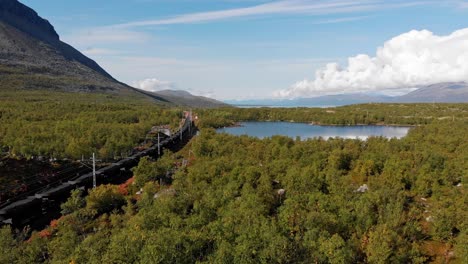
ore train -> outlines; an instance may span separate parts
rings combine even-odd
[[[93,173],[91,172],[80,176],[80,175],[71,180],[49,189],[37,192],[36,194],[14,202],[0,209],[0,225],[9,224],[15,227],[23,227],[28,225],[39,228],[43,227],[56,217],[60,216],[60,204],[68,198],[71,191],[78,188],[82,188],[86,190],[93,186]],[[136,166],[141,158],[146,156],[150,156],[155,158],[159,158],[158,144],[147,149],[140,151],[129,157],[122,159],[117,162],[96,171],[96,177],[99,184],[108,183],[118,183],[123,181],[132,176],[130,169]],[[190,116],[187,116],[183,125],[177,132],[160,142],[159,147],[161,154],[163,149],[175,149],[184,145],[192,136],[196,129]]]

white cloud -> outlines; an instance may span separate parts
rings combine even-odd
[[[156,78],[150,78],[142,80],[133,82],[132,81],[131,86],[147,91],[154,92],[155,92],[163,90],[179,90],[173,82],[166,81],[162,81]],[[212,98],[214,97],[214,91],[210,90],[200,90],[186,89],[182,89],[194,95],[202,96]]]
[[[370,17],[368,16],[359,16],[355,17],[346,17],[334,19],[322,20],[314,22],[313,24],[318,24],[316,25],[325,24],[333,24],[346,22],[350,22],[362,20]]]
[[[264,15],[295,14],[309,14],[313,15],[336,14],[350,13],[368,11],[391,8],[400,8],[423,4],[428,2],[416,1],[408,1],[396,0],[391,2],[380,0],[321,0],[317,1],[303,0],[282,0],[248,7],[223,10],[184,14],[163,19],[137,21],[115,25],[110,27],[125,28],[132,27],[183,24],[206,22],[230,19],[244,17],[248,17]]]
[[[305,80],[298,82],[288,89],[275,92],[273,96],[282,98],[307,97],[343,93],[377,91],[387,89],[395,89],[408,88],[444,82],[453,82],[468,81],[468,27],[454,32],[446,36],[438,36],[427,30],[418,31],[414,30],[396,37],[384,43],[383,47],[378,47],[375,58],[362,54],[349,58],[347,67],[343,68],[338,63],[329,63],[323,68],[316,71],[315,80]]]
[[[162,81],[158,79],[154,78],[148,78],[150,79],[146,79],[138,81],[133,82],[132,85],[133,87],[148,91],[153,92],[170,89],[174,89],[174,85],[172,82],[166,81]]]
[[[209,98],[211,98],[215,99],[215,92],[212,90],[199,90],[189,89],[185,89],[186,91],[195,96],[201,96]]]
[[[145,33],[127,29],[106,27],[95,27],[81,30],[73,32],[71,34],[64,37],[65,42],[72,43],[73,45],[87,47],[93,47],[97,45],[107,45],[110,43],[114,44],[119,43],[140,43],[148,41],[152,37]]]
[[[339,57],[291,59],[282,59],[274,60],[270,59],[260,60],[251,59],[247,60],[241,59],[191,59],[169,58],[150,56],[127,56],[113,55],[96,58],[102,67],[121,81],[131,85],[137,80],[144,80],[150,77],[157,76],[159,80],[172,80],[176,88],[186,90],[193,94],[206,96],[218,99],[245,98],[263,98],[271,96],[271,91],[285,87],[291,84],[291,80],[296,80],[305,76],[313,69],[318,69],[325,63],[331,61],[344,61]],[[260,49],[264,43],[258,43]]]
[[[83,54],[87,55],[88,56],[97,56],[112,55],[117,54],[117,52],[113,50],[109,49],[95,48],[88,48],[84,50],[83,49]]]
[[[459,1],[458,6],[460,8],[464,9],[468,9],[468,1]]]

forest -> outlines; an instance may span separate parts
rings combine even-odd
[[[90,170],[75,160],[88,161],[94,152],[98,160],[98,166],[129,156],[140,143],[144,142],[146,136],[152,126],[169,125],[174,131],[178,129],[181,118],[182,109],[174,108],[168,108],[134,96],[121,96],[117,94],[82,93],[70,93],[54,91],[0,89],[0,205],[12,197],[34,191],[44,186],[61,180],[64,174],[73,174]]]
[[[79,159],[83,156],[89,157],[94,151],[102,159],[112,159],[124,156],[142,141],[152,126],[161,125],[169,125],[177,131],[181,117],[181,109],[158,106],[152,102],[140,99],[109,94],[71,93],[52,91],[7,91],[0,91],[0,150],[14,157],[22,157],[29,158],[41,156],[48,158],[66,158]]]
[[[86,194],[76,189],[62,206],[62,217],[53,221],[43,230],[14,230],[7,226],[0,229],[0,263],[468,263],[467,195],[465,190],[468,174],[468,104],[434,104],[398,105],[370,104],[324,109],[234,109],[197,110],[200,133],[183,149],[176,153],[167,152],[159,161],[144,157],[133,171],[134,177],[120,186],[102,185]],[[334,138],[301,140],[278,136],[264,139],[215,133],[214,128],[231,125],[246,120],[279,120],[338,125],[365,124],[380,124],[415,125],[403,139],[372,137],[367,140]],[[41,115],[25,103],[26,110],[8,108],[2,103],[2,131],[15,131],[3,124],[16,124],[18,128]],[[151,117],[175,112],[146,112],[135,106],[113,106],[102,111],[120,111],[138,117],[139,123],[121,121],[111,122],[117,130],[109,133],[123,133],[120,125],[128,127],[149,121]],[[88,116],[90,130],[112,115],[99,115],[100,111],[80,113],[88,104],[82,102],[76,104],[77,118],[70,121],[70,126],[87,129],[80,125]],[[43,106],[53,112],[41,113],[47,117],[35,124],[42,127],[43,120],[66,122],[59,112]],[[2,142],[13,149],[12,137],[3,136]],[[22,117],[17,125],[14,115]],[[45,137],[34,137],[39,141]]]
[[[431,123],[435,120],[453,120],[466,121],[468,108],[468,104],[391,104],[376,103],[372,104],[366,104],[327,108],[224,108],[216,111],[204,110],[198,111],[203,117],[199,125],[202,127],[221,127],[235,125],[236,122],[243,121],[289,121],[328,125],[422,125]]]

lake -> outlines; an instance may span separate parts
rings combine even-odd
[[[354,139],[358,138],[364,140],[372,136],[381,136],[389,138],[401,138],[407,135],[410,127],[390,126],[331,126],[313,125],[304,123],[282,122],[241,122],[240,126],[223,128],[216,130],[220,133],[226,133],[234,135],[247,135],[261,138],[270,137],[276,135],[282,135],[294,138],[298,136],[302,139],[315,138],[321,137],[325,139],[336,137]]]

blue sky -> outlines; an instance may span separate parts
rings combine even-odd
[[[348,58],[367,53],[371,59],[376,57],[376,50],[393,38],[414,30],[421,32],[404,36],[388,46],[395,47],[416,39],[429,38],[425,42],[439,43],[437,39],[419,31],[426,29],[437,37],[449,36],[455,31],[468,27],[468,1],[433,1],[325,0],[321,1],[305,0],[272,1],[264,0],[88,0],[73,1],[53,0],[20,0],[51,22],[64,40],[95,60],[116,78],[126,83],[148,89],[184,89],[196,94],[205,95],[220,99],[237,99],[281,97],[315,96],[340,92],[344,85],[355,88],[345,91],[354,92],[361,90],[374,92],[392,88],[407,88],[432,82],[424,76],[418,75],[423,66],[418,65],[406,70],[414,73],[400,77],[393,73],[386,82],[357,76],[352,69],[346,69]],[[326,82],[314,82],[318,70],[333,62],[339,63],[342,68],[333,68]],[[455,57],[446,63],[457,70],[463,68],[460,58]],[[461,41],[457,36],[458,47],[466,42],[468,33],[463,32]],[[431,45],[427,49],[430,54],[443,49]],[[409,53],[403,47],[395,56]],[[447,81],[460,81],[460,76],[454,76]],[[444,75],[442,70],[435,70],[436,74]],[[436,69],[426,63],[427,69]],[[378,66],[386,59],[379,59]],[[446,80],[442,77],[434,80]]]

